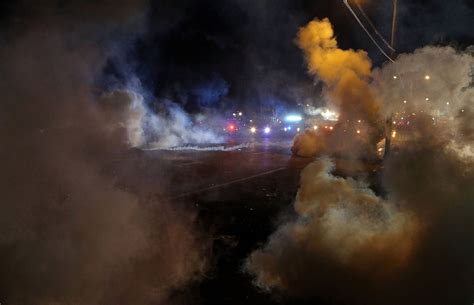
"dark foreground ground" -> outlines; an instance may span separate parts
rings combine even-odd
[[[120,187],[147,196],[153,196],[152,200],[167,200],[173,204],[182,205],[197,212],[199,225],[212,237],[212,251],[210,269],[205,279],[188,287],[185,291],[176,292],[177,299],[192,295],[192,303],[224,305],[229,304],[307,304],[302,300],[279,300],[254,287],[249,276],[242,271],[242,265],[250,252],[263,244],[281,221],[292,215],[292,204],[297,192],[300,172],[312,159],[292,157],[290,151],[291,140],[278,142],[266,141],[250,145],[230,146],[224,147],[229,151],[195,150],[156,150],[138,151],[112,161],[109,170],[117,176]],[[341,175],[353,175],[368,170],[354,167],[352,162],[340,160],[336,164]]]

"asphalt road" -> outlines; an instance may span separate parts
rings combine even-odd
[[[141,198],[148,197],[151,202],[164,200],[196,211],[199,224],[211,239],[212,244],[210,269],[204,280],[187,287],[186,291],[176,292],[175,298],[192,295],[193,301],[202,304],[277,304],[283,300],[278,300],[253,286],[250,277],[241,270],[245,259],[251,251],[264,244],[268,237],[283,220],[293,215],[292,203],[296,195],[301,171],[312,159],[293,157],[290,152],[291,140],[271,141],[267,140],[243,144],[231,143],[222,148],[217,145],[199,150],[186,149],[172,150],[154,150],[136,151],[111,161],[107,170],[117,177],[117,184],[122,188],[140,195]],[[367,166],[350,161],[336,160],[337,169],[341,175],[355,175],[368,172]],[[302,300],[292,300],[284,303],[305,304]]]
[[[235,144],[224,147],[217,145],[207,147],[202,150],[187,149],[173,150],[148,150],[137,152],[132,152],[126,156],[120,156],[110,162],[109,170],[119,179],[123,187],[134,192],[152,194],[161,200],[170,200],[209,197],[224,199],[231,194],[234,188],[240,191],[231,197],[239,197],[241,192],[247,187],[255,191],[256,186],[255,181],[260,181],[280,175],[284,172],[297,172],[308,163],[308,159],[292,158],[289,148],[292,143],[287,142]]]

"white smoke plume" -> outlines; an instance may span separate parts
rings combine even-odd
[[[252,145],[248,143],[244,144],[241,144],[233,146],[225,146],[221,145],[213,146],[207,146],[203,147],[197,146],[183,146],[173,147],[165,150],[176,151],[233,151],[245,149],[251,147],[252,147]],[[145,149],[148,150],[156,150],[157,148],[151,148],[149,149]]]
[[[166,113],[152,111],[147,104],[143,95],[134,90],[127,89],[125,90],[116,90],[104,95],[101,102],[104,107],[117,114],[120,118],[116,126],[118,128],[124,128],[127,134],[128,142],[131,147],[154,149],[167,149],[183,145],[222,143],[224,139],[209,128],[198,126],[193,122],[189,115],[182,110],[178,105],[171,103],[166,103]]]
[[[447,47],[427,47],[410,54],[402,54],[394,63],[390,63],[375,71],[370,86],[382,105],[380,113],[394,118],[394,150],[384,162],[382,177],[385,193],[384,198],[376,195],[367,184],[347,178],[339,178],[332,175],[332,163],[327,159],[319,159],[303,170],[301,177],[301,184],[294,206],[296,214],[295,219],[281,225],[271,236],[267,244],[250,255],[246,263],[246,270],[255,276],[255,283],[266,290],[286,296],[323,301],[340,304],[467,304],[474,299],[474,211],[474,159],[472,153],[472,109],[474,102],[472,75],[474,60],[472,54]]]
[[[463,150],[472,153],[473,132],[472,116],[474,104],[473,73],[474,65],[473,52],[459,52],[450,47],[428,47],[416,50],[413,54],[401,54],[395,63],[385,66],[381,69],[376,69],[373,74],[374,78],[372,85],[377,94],[383,102],[383,116],[391,118],[393,128],[401,142],[410,140],[423,135],[418,132],[419,126],[410,127],[410,124],[417,124],[422,117],[432,121],[433,129],[441,133],[441,137],[449,135],[451,145]]]

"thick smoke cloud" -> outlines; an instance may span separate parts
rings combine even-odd
[[[0,107],[0,162],[2,170],[0,177],[0,190],[2,194],[0,220],[0,288],[1,302],[9,304],[166,304],[172,291],[199,277],[207,266],[203,257],[207,244],[201,239],[195,224],[195,215],[167,203],[155,202],[115,186],[115,177],[104,169],[110,160],[121,156],[133,146],[139,146],[141,125],[133,123],[144,114],[144,108],[134,100],[114,92],[106,97],[93,85],[106,64],[110,48],[118,46],[143,30],[142,20],[147,4],[137,1],[124,1],[119,5],[112,1],[58,3],[42,1],[40,6],[36,2],[20,4],[17,17],[18,25],[3,33],[7,43],[0,51],[0,89],[2,96]],[[29,5],[34,9],[20,12]]]
[[[383,116],[392,118],[394,123],[392,128],[396,131],[400,143],[423,135],[416,131],[422,126],[410,127],[410,124],[418,124],[422,118],[430,120],[433,127],[427,125],[426,129],[435,129],[440,133],[434,138],[445,139],[448,134],[452,145],[463,146],[457,148],[469,150],[473,139],[469,126],[472,126],[472,117],[474,96],[472,73],[474,63],[472,51],[458,52],[450,47],[429,47],[415,50],[414,54],[401,54],[396,62],[374,71],[374,80],[372,86],[384,104],[383,109]]]
[[[326,92],[326,101],[329,107],[339,112],[339,120],[331,133],[308,131],[295,139],[295,143],[292,149],[297,155],[308,156],[323,152],[329,152],[356,155],[367,154],[374,150],[374,145],[381,136],[381,123],[383,123],[379,111],[380,106],[369,86],[369,79],[371,75],[371,62],[365,51],[343,50],[338,47],[332,26],[328,19],[310,21],[308,25],[300,29],[298,36],[298,46],[304,51],[309,73],[324,81]],[[359,135],[355,132],[359,129]]]
[[[472,106],[474,102],[472,82],[473,55],[465,52],[457,52],[451,48],[427,47],[410,54],[403,54],[396,61],[374,72],[371,88],[382,103],[381,113],[392,115],[399,113],[393,128],[398,133],[394,140],[394,150],[385,161],[382,176],[385,198],[378,196],[362,181],[332,176],[332,163],[327,159],[317,160],[302,172],[301,186],[294,204],[296,215],[295,219],[281,225],[263,248],[253,251],[246,263],[246,269],[255,276],[255,283],[264,289],[294,297],[321,299],[338,304],[468,304],[474,297],[474,203],[474,159],[472,153]]]
[[[414,254],[414,246],[418,238],[420,227],[419,219],[410,213],[402,213],[393,206],[377,196],[363,183],[349,179],[338,178],[332,175],[333,165],[329,159],[322,159],[305,167],[301,177],[301,185],[294,207],[299,217],[294,221],[283,225],[270,239],[265,247],[252,253],[247,263],[247,269],[256,275],[257,284],[263,287],[281,290],[291,295],[320,296],[337,301],[353,299],[356,291],[367,291],[366,287],[376,286],[379,281],[388,280],[398,275],[399,270],[407,267],[409,260]]]

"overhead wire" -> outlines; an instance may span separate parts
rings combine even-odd
[[[357,1],[356,4],[361,14],[365,19],[373,30],[377,35],[391,51],[395,52],[396,51],[389,42],[386,41],[386,40],[377,29],[376,27],[365,12],[362,7]]]
[[[371,40],[376,46],[379,50],[389,61],[394,62],[394,61],[384,50],[378,43],[372,35],[364,25],[360,19],[352,8],[348,2],[348,0],[343,0],[344,3],[348,9],[362,28],[366,33]]]

